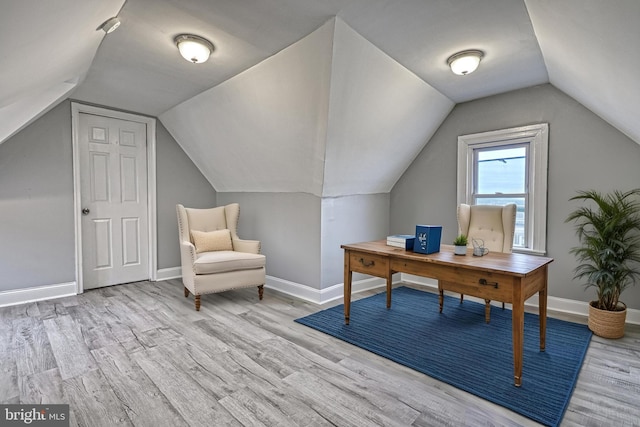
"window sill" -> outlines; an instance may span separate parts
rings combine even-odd
[[[514,247],[512,250],[513,253],[518,253],[530,255],[541,256],[546,256],[546,250],[539,250],[528,248],[518,248]]]

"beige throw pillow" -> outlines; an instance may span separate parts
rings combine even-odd
[[[197,253],[213,251],[232,251],[233,248],[230,230],[226,229],[207,232],[192,230],[191,235]]]

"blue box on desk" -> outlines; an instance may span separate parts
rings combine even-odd
[[[415,252],[426,254],[434,253],[440,251],[440,247],[442,231],[442,226],[436,225],[417,225],[413,250]]]

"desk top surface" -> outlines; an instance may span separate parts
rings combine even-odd
[[[461,268],[492,272],[505,273],[518,276],[525,276],[552,262],[553,258],[525,254],[492,252],[482,257],[472,256],[472,249],[467,249],[467,256],[454,255],[454,245],[441,245],[439,252],[428,254],[422,254],[387,245],[385,240],[375,241],[340,245],[343,249],[408,260],[445,265]]]

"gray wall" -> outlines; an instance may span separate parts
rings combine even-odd
[[[75,260],[74,237],[71,107],[67,99],[17,134],[0,145],[0,291],[71,282],[75,281]],[[180,266],[180,258],[177,243],[177,228],[175,204],[180,203],[194,207],[215,205],[215,191],[159,122],[157,122],[157,191],[158,223],[158,268]]]
[[[73,187],[70,101],[64,101],[29,126],[0,145],[0,291],[71,282],[75,281],[75,262],[73,208]]]
[[[389,193],[382,194],[356,195],[332,198],[324,198],[322,202],[321,280],[323,289],[344,282],[344,253],[340,245],[382,239],[388,235],[389,223]],[[354,273],[353,280],[358,280],[371,277]]]
[[[343,252],[339,245],[384,238],[387,234],[389,221],[389,194],[358,195],[332,198],[322,198],[306,193],[219,193],[217,195],[218,206],[235,202],[240,203],[241,211],[238,232],[241,238],[261,240],[261,252],[267,257],[267,275],[320,290],[343,282]]]
[[[176,202],[191,207],[207,207],[239,201],[242,209],[239,231],[241,237],[261,240],[263,251],[267,256],[267,275],[320,289],[342,282],[342,252],[339,244],[383,238],[386,234],[411,233],[417,223],[443,224],[443,242],[450,242],[456,235],[456,156],[458,135],[544,122],[550,123],[548,210],[548,255],[555,259],[550,268],[550,296],[587,301],[594,297],[572,279],[575,260],[567,251],[578,242],[571,226],[563,222],[575,205],[568,202],[578,189],[612,190],[640,187],[640,146],[551,85],[543,85],[458,105],[394,187],[390,194],[363,195],[324,199],[305,193],[216,193],[158,120],[157,125],[158,267],[167,268],[180,266],[175,215]],[[0,291],[75,281],[70,101],[65,101],[0,146]],[[640,309],[640,286],[626,291],[622,298],[630,308]]]
[[[548,191],[547,244],[548,256],[554,258],[549,271],[549,296],[585,301],[594,300],[595,294],[593,290],[585,292],[581,283],[573,280],[573,270],[576,265],[575,259],[568,251],[578,244],[572,225],[563,221],[577,205],[567,200],[578,190],[587,189],[606,191],[614,189],[625,190],[640,187],[640,146],[577,102],[550,85],[542,85],[457,105],[430,141],[394,187],[391,193],[391,210],[390,233],[408,232],[417,223],[443,224],[443,242],[449,243],[457,234],[456,209],[456,177],[457,137],[461,135],[545,122],[549,122],[549,158]],[[640,286],[625,291],[621,298],[629,308],[640,309]]]
[[[261,252],[267,257],[266,273],[270,276],[304,285],[316,289],[321,289],[320,259],[321,205],[320,197],[305,193],[253,193],[249,192],[231,193],[218,192],[217,201],[220,206],[232,203],[239,203],[241,210],[238,228],[240,238],[261,240]]]
[[[176,204],[182,204],[187,207],[194,208],[207,208],[216,206],[216,191],[204,177],[159,120],[156,120],[156,142],[157,196],[156,201],[157,205],[158,269],[181,266],[180,253],[178,242],[178,230],[176,208]]]

